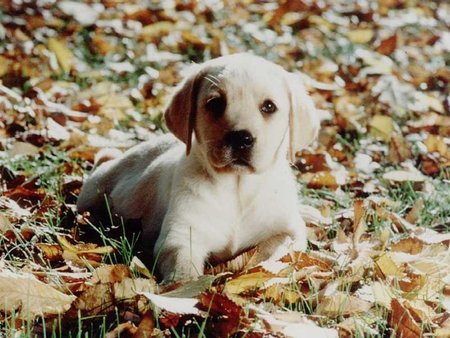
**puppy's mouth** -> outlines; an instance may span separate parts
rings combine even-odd
[[[255,169],[251,161],[251,152],[239,153],[235,154],[232,150],[227,147],[219,147],[211,149],[208,153],[209,160],[213,168],[218,172],[255,172]]]

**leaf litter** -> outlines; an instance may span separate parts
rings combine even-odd
[[[0,11],[0,325],[3,334],[46,335],[59,325],[58,332],[78,330],[92,336],[129,337],[197,336],[220,337],[347,337],[351,336],[446,337],[450,336],[450,193],[448,29],[449,5],[444,2],[419,3],[400,0],[350,3],[293,1],[275,2],[161,2],[148,7],[139,1],[43,2],[6,1]],[[299,196],[304,206],[298,207],[308,224],[309,250],[305,253],[291,251],[288,244],[273,260],[261,261],[258,246],[229,261],[206,267],[207,275],[194,281],[180,281],[170,284],[160,284],[142,253],[138,224],[123,224],[114,214],[107,225],[89,214],[77,215],[75,205],[81,184],[100,148],[111,147],[122,150],[167,131],[161,115],[172,86],[178,82],[188,64],[239,51],[252,51],[278,63],[289,70],[300,70],[323,119],[318,142],[299,155],[295,168],[300,186]]]

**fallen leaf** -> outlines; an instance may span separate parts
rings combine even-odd
[[[155,323],[152,311],[147,311],[142,315],[142,319],[137,328],[137,331],[134,333],[133,338],[147,338],[151,337],[153,332],[155,328]]]
[[[113,284],[114,296],[115,300],[117,301],[132,300],[135,296],[144,293],[142,292],[153,293],[157,291],[156,281],[143,278],[136,278],[124,277],[123,279]]]
[[[145,41],[150,42],[154,39],[159,39],[163,36],[168,34],[169,32],[173,31],[175,26],[174,23],[167,21],[161,21],[143,27],[142,30],[140,34],[140,38]]]
[[[39,148],[29,143],[17,141],[15,142],[14,142],[12,147],[8,152],[9,156],[13,157],[16,156],[31,156],[39,154]]]
[[[162,310],[176,314],[189,314],[196,315],[200,314],[199,310],[196,306],[199,301],[195,298],[184,298],[168,297],[147,292],[139,293],[146,297],[151,302],[153,310],[158,313]]]
[[[224,288],[224,292],[228,294],[240,294],[244,292],[252,289],[256,289],[269,279],[274,277],[273,274],[264,270],[257,270],[241,274],[236,277],[231,279],[227,281]]]
[[[400,135],[392,135],[390,140],[389,147],[388,159],[391,163],[395,164],[399,164],[403,162],[408,159],[412,159],[412,153],[410,145],[406,139]]]
[[[52,244],[38,243],[37,246],[42,252],[44,255],[45,259],[51,262],[53,261],[57,261],[62,259],[62,254],[63,252],[59,244]]]
[[[113,291],[111,283],[101,283],[99,284],[95,284],[88,286],[86,290],[82,292],[82,294],[73,302],[72,307],[71,316],[77,318],[80,310],[83,316],[94,316],[98,314],[108,313],[114,311],[115,305]]]
[[[373,30],[371,29],[354,29],[349,31],[348,31],[347,35],[350,41],[354,43],[363,44],[367,43],[373,38],[374,34]]]
[[[202,275],[204,276],[199,276],[196,280],[192,280],[184,283],[179,286],[175,289],[171,291],[163,293],[164,297],[187,298],[192,298],[196,297],[203,292],[204,292],[211,287],[211,285],[216,278],[215,276],[207,275]]]
[[[385,55],[389,55],[392,54],[397,47],[397,34],[395,34],[381,41],[379,45],[376,49],[377,52]]]
[[[131,261],[130,265],[130,269],[138,272],[144,276],[150,279],[153,279],[154,277],[144,264],[138,257],[134,256]]]
[[[383,179],[394,182],[407,182],[407,181],[420,183],[425,181],[425,177],[419,173],[417,172],[408,171],[404,170],[393,170],[395,171],[390,171],[383,174]]]
[[[389,142],[392,136],[394,129],[392,118],[390,116],[382,115],[376,115],[369,121],[370,131],[370,135],[376,138],[378,137],[385,141],[385,142]]]
[[[48,38],[48,46],[49,50],[55,53],[56,57],[61,68],[66,73],[70,71],[74,63],[74,57],[72,53],[63,40],[61,40],[54,38]]]
[[[114,265],[104,265],[97,268],[93,271],[91,282],[94,283],[115,283],[120,282],[125,279],[131,277],[130,269],[125,265],[121,264],[116,264]]]
[[[40,281],[30,274],[20,274],[7,271],[0,271],[0,309],[6,313],[10,313],[17,311],[22,318],[33,318],[38,315],[51,314],[61,314],[67,311],[76,297],[71,295],[67,295],[59,291],[47,284]]]
[[[404,307],[400,301],[396,299],[392,299],[391,304],[392,312],[390,318],[389,324],[395,331],[396,337],[407,338],[416,338],[422,337],[423,332],[421,327],[414,319],[411,315],[409,311]]]
[[[381,277],[385,278],[389,276],[400,277],[400,278],[404,276],[404,274],[403,269],[396,265],[392,258],[390,253],[386,253],[380,257],[375,262],[379,272],[381,273]]]
[[[420,219],[421,215],[422,212],[425,207],[425,204],[423,199],[422,198],[418,198],[414,203],[411,209],[407,214],[405,217],[405,220],[412,224],[416,224],[419,219]]]
[[[450,152],[444,138],[438,135],[434,135],[430,134],[431,135],[428,135],[424,142],[425,146],[426,146],[428,151],[431,153],[435,152],[439,154],[439,155],[448,159],[450,159]]]
[[[342,329],[355,336],[379,336],[380,332],[375,329],[372,328],[364,319],[365,318],[350,317],[339,323],[337,326]]]
[[[244,313],[243,309],[223,294],[208,292],[200,294],[198,307],[209,315],[209,319],[206,323],[208,332],[210,332],[209,336],[212,334],[217,337],[228,337],[237,331],[241,323],[241,317]]]
[[[335,318],[335,317],[348,315],[357,313],[362,312],[366,312],[372,307],[371,303],[350,295],[343,292],[337,292],[333,295],[328,297],[324,297],[320,302],[316,310],[316,314]]]
[[[106,333],[105,338],[119,338],[128,335],[134,335],[137,331],[138,330],[134,324],[129,322],[125,323],[120,324],[115,328],[113,330]]]

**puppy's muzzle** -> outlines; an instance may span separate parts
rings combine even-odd
[[[255,142],[255,138],[253,136],[249,131],[245,130],[239,130],[237,131],[231,131],[225,134],[224,138],[224,142],[226,146],[230,147],[232,151],[234,161],[237,164],[242,164],[247,165],[250,159],[251,151]]]

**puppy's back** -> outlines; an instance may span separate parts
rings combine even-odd
[[[120,182],[128,182],[127,190],[137,190],[142,173],[159,157],[173,147],[180,143],[173,135],[169,135],[158,136],[150,140],[140,144],[130,149],[121,156],[116,153],[113,159],[103,158],[94,167],[93,171],[84,183],[77,202],[77,208],[80,212],[88,210],[95,211],[99,211],[104,210],[106,203],[105,196],[110,196],[112,192]]]

